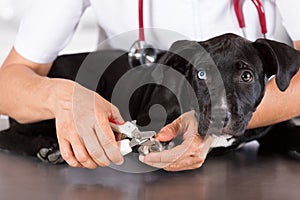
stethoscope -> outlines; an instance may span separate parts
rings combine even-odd
[[[145,41],[144,22],[143,9],[143,0],[138,0],[138,8],[139,30],[139,36],[138,40],[134,42],[130,49],[128,54],[128,58],[129,64],[133,67],[139,66],[141,65],[145,66],[149,66],[157,60],[158,55],[159,51],[150,44]],[[266,22],[266,18],[264,8],[260,0],[251,0],[255,6],[257,10],[262,34],[265,39],[266,37],[267,29]],[[240,28],[241,28],[244,37],[246,38],[244,17],[242,8],[243,6],[244,0],[233,0],[235,14]]]
[[[139,0],[138,5],[138,9],[139,29],[139,36],[138,40],[134,42],[130,49],[128,55],[128,59],[129,63],[132,67],[141,66],[139,65],[147,66],[151,65],[153,63],[157,60],[158,50],[151,45],[146,42],[145,41],[144,23],[143,12],[143,0]]]
[[[261,28],[261,32],[264,38],[266,38],[267,28],[266,21],[266,17],[263,5],[262,6],[261,0],[251,0],[255,6],[257,10],[259,19],[260,26]],[[246,39],[245,26],[246,28],[245,24],[242,7],[244,2],[244,0],[233,0],[234,8],[236,17],[238,21],[240,27],[243,33],[243,35]]]

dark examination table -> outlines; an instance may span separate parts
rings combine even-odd
[[[147,199],[151,200],[168,199],[184,200],[195,199],[199,200],[214,199],[226,200],[241,199],[261,200],[259,199],[286,200],[300,199],[300,160],[272,153],[260,153],[257,143],[253,142],[246,145],[238,151],[221,156],[209,157],[203,166],[199,170],[172,173],[161,170],[145,173],[136,174],[121,172],[111,168],[99,168],[94,170],[69,168],[67,165],[52,165],[41,162],[34,158],[25,157],[2,151],[0,151],[0,200],[18,200],[22,199],[39,200],[75,200],[79,199],[90,200],[94,200],[98,199],[105,200],[109,200],[113,199],[120,200],[137,200]]]

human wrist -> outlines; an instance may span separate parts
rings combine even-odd
[[[52,92],[49,93],[48,102],[47,101],[48,106],[54,117],[54,118],[58,116],[61,110],[68,110],[72,109],[72,101],[74,90],[74,88],[77,83],[73,81],[65,79],[55,78],[50,78],[52,79],[48,79],[48,85]]]

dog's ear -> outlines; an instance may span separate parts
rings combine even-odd
[[[264,70],[268,78],[269,77],[275,74],[275,80],[278,88],[282,91],[286,90],[290,83],[291,78],[296,74],[299,69],[300,63],[300,52],[289,46],[283,43],[278,42],[266,39],[257,39],[252,45],[257,49],[259,53],[259,57],[260,57],[263,63]]]
[[[173,43],[167,52],[162,56],[158,62],[158,63],[166,65],[175,69],[182,73],[186,73],[186,68],[191,61],[192,58],[193,60],[194,52],[199,48],[199,44],[195,41],[181,40],[174,43]]]

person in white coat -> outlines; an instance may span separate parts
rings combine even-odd
[[[27,123],[54,118],[56,119],[57,135],[62,156],[70,166],[92,168],[99,166],[107,166],[111,163],[120,164],[124,161],[108,121],[124,122],[116,107],[94,92],[89,90],[70,80],[49,78],[46,77],[53,61],[64,47],[68,44],[74,33],[82,15],[87,7],[91,6],[95,13],[98,23],[101,28],[100,42],[115,36],[138,28],[138,0],[130,1],[108,0],[46,0],[35,2],[25,15],[21,22],[18,34],[14,45],[0,69],[0,113],[8,115],[23,123]],[[225,33],[234,33],[242,36],[242,32],[238,25],[231,0],[191,0],[187,1],[177,0],[149,0],[144,2],[144,20],[145,28],[159,28],[172,31],[191,39],[201,41]],[[163,128],[157,137],[161,140],[168,140],[179,134],[186,134],[186,139],[193,143],[187,147],[185,142],[172,150],[140,157],[141,161],[155,167],[161,167],[166,170],[175,171],[199,168],[203,163],[209,147],[197,133],[197,124],[188,112],[169,125]],[[268,82],[265,96],[249,123],[248,128],[260,127],[282,121],[300,115],[300,106],[296,103],[300,98],[300,75],[298,72],[293,79],[289,88],[283,93],[278,90],[273,79]],[[282,33],[286,33],[293,42],[295,48],[300,50],[300,2],[291,0],[264,0],[263,2],[266,13],[268,33],[267,38],[283,41]],[[248,40],[254,40],[261,37],[257,14],[250,0],[246,0],[244,8],[246,23],[246,32]],[[90,96],[96,99],[93,107],[81,103],[81,123],[85,130],[84,134],[78,132],[73,117],[73,99],[74,87],[81,91],[82,97]],[[157,38],[153,43],[161,48],[166,48],[180,37],[165,42],[163,38]],[[89,123],[89,115],[96,115],[98,124]],[[94,137],[99,141],[96,146],[88,144]],[[113,48],[119,48],[114,44],[109,44]],[[187,149],[183,154],[182,149]]]

